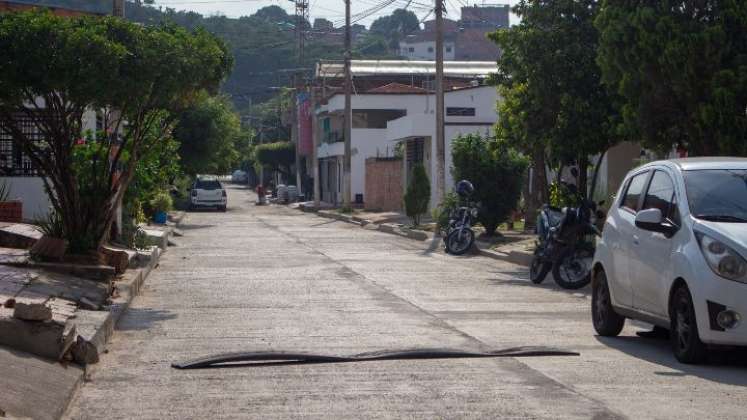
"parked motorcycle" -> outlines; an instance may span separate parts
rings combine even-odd
[[[445,248],[447,253],[455,255],[463,255],[473,246],[475,239],[475,234],[472,227],[479,211],[474,205],[466,204],[468,205],[461,205],[450,212],[448,227],[446,231]],[[457,184],[455,189],[460,198],[460,201],[467,202],[468,197],[474,192],[474,188],[469,181],[463,180]]]
[[[578,289],[587,285],[591,279],[591,266],[595,249],[593,235],[600,235],[595,218],[604,218],[604,213],[597,209],[598,204],[588,200],[582,200],[578,207],[569,207],[561,209],[547,205],[544,206],[538,218],[537,227],[538,241],[530,267],[530,280],[536,284],[542,283],[548,273],[552,270],[556,283],[561,287],[567,289]]]

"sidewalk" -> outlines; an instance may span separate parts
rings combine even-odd
[[[102,278],[92,269],[78,267],[74,264],[56,263],[36,263],[28,259],[28,250],[0,248],[0,366],[8,366],[0,377],[0,414],[33,419],[57,419],[63,414],[76,389],[95,366],[114,330],[116,324],[139,291],[146,278],[157,265],[162,251],[158,246],[153,246],[147,251],[127,251],[129,269],[114,277],[115,269],[107,266],[100,269],[113,274]],[[46,307],[51,308],[52,318],[47,321],[26,321],[14,317],[14,306],[25,303],[35,305],[35,310],[40,311]],[[167,243],[174,227],[157,227],[150,229],[160,233],[156,238],[159,245]],[[172,225],[181,221],[185,214],[175,214]],[[80,277],[81,272],[88,278]]]

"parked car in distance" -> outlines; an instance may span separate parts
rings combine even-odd
[[[709,345],[747,346],[747,325],[742,321],[747,314],[747,177],[747,158],[691,158],[654,162],[635,169],[628,174],[610,208],[601,239],[597,247],[593,264],[592,297],[592,318],[595,329],[601,336],[617,336],[621,331],[626,318],[641,320],[669,330],[671,346],[677,359],[684,363],[698,363],[706,358]]]
[[[221,183],[216,178],[208,177],[200,177],[192,184],[190,195],[190,209],[196,209],[202,207],[213,207],[225,212],[227,208],[227,195],[225,190]]]
[[[236,183],[246,183],[248,179],[248,174],[244,171],[240,170],[236,170],[232,173],[231,178],[231,182]]]

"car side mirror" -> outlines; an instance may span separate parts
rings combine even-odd
[[[676,226],[664,220],[661,210],[657,208],[652,208],[639,211],[636,215],[635,224],[638,228],[645,230],[662,233],[668,237],[672,236],[677,230]]]

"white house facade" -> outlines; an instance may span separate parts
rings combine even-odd
[[[435,95],[427,91],[416,93],[365,93],[352,96],[353,124],[351,131],[351,200],[360,204],[366,200],[365,181],[366,159],[376,157],[392,157],[399,146],[404,152],[405,178],[415,163],[423,163],[429,176],[435,172]],[[490,86],[479,86],[450,91],[445,94],[446,117],[445,121],[446,145],[447,186],[451,187],[453,183],[449,169],[451,165],[450,145],[452,140],[460,135],[475,133],[488,136],[497,120],[496,103],[498,96],[495,88]],[[344,95],[336,94],[316,110],[317,124],[318,154],[320,170],[321,200],[331,204],[340,204],[342,200],[342,166],[344,154],[343,132]],[[431,205],[435,204],[435,189],[433,189]],[[406,178],[403,182],[403,189],[407,182]]]
[[[494,126],[498,119],[496,105],[499,98],[496,89],[491,86],[480,86],[445,92],[445,147],[446,191],[452,190],[455,182],[451,173],[452,162],[451,147],[452,141],[461,135],[474,134],[485,136],[492,135]],[[404,185],[408,185],[412,167],[417,164],[423,164],[433,187],[433,177],[436,172],[435,114],[431,106],[430,112],[406,115],[387,124],[386,137],[387,143],[402,143],[404,147]],[[436,206],[436,190],[432,187],[430,207]],[[431,104],[435,102],[434,95],[427,95]]]
[[[435,40],[420,40],[416,41],[400,41],[400,56],[407,58],[409,60],[435,60],[436,56],[435,51],[436,51]],[[444,60],[453,61],[456,57],[456,47],[454,41],[444,41]]]

